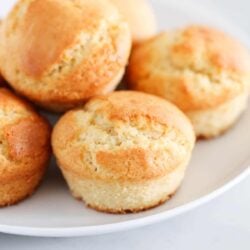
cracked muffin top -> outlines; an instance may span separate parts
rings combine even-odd
[[[161,98],[147,94],[134,91],[118,91],[105,96],[102,96],[91,99],[84,107],[67,112],[59,121],[53,130],[52,141],[53,148],[59,164],[64,169],[70,171],[78,176],[82,176],[90,178],[108,180],[117,179],[131,181],[137,181],[157,178],[166,174],[172,171],[189,160],[195,141],[194,131],[190,122],[180,110],[170,103]]]
[[[203,26],[190,26],[180,30],[162,33],[148,41],[139,45],[133,50],[128,71],[128,79],[130,87],[133,89],[147,92],[161,96],[172,102],[186,112],[190,111],[208,109],[218,106],[230,100],[247,91],[248,91],[250,83],[250,60],[249,51],[241,44],[228,35],[218,30]]]
[[[117,9],[107,0],[97,0],[93,1],[85,0],[20,0],[2,24],[0,47],[0,61],[2,74],[5,78],[16,91],[38,104],[50,110],[61,111],[83,103],[89,98],[96,95],[108,93],[116,87],[123,75],[130,51],[131,45],[131,36],[128,25]]]

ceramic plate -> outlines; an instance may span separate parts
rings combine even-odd
[[[194,208],[208,201],[221,194],[239,182],[249,174],[250,156],[250,107],[241,118],[238,124],[226,134],[219,138],[214,140],[198,142],[184,182],[177,194],[168,202],[154,209],[144,212],[136,214],[120,215],[113,215],[101,213],[92,210],[85,207],[84,204],[72,198],[62,177],[56,167],[54,162],[51,163],[50,169],[44,181],[38,191],[30,198],[15,206],[4,208],[0,210],[0,232],[24,235],[41,236],[77,236],[101,234],[133,228],[164,220],[177,215]],[[153,3],[161,29],[172,28],[191,23],[203,23],[222,28],[236,36],[244,42],[248,43],[248,37],[238,28],[224,20],[213,10],[209,10],[196,5],[202,1],[198,1],[193,5],[189,2],[183,1],[154,0]],[[14,1],[1,1],[0,14],[4,16]]]

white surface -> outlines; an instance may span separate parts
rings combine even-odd
[[[68,240],[52,240],[24,238],[11,236],[4,236],[0,238],[0,249],[15,249],[15,245],[17,249],[28,249],[28,243],[31,250],[37,242],[41,249],[56,249],[56,247],[63,249],[61,244],[65,245],[65,249],[75,248],[77,247],[87,249],[118,249],[151,249],[167,249],[190,249],[249,249],[250,245],[250,219],[249,215],[250,201],[249,191],[250,185],[248,180],[240,186],[221,198],[212,203],[187,214],[160,224],[147,228],[120,234],[98,237]],[[39,249],[37,245],[35,249]]]

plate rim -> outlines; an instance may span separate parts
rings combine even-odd
[[[248,157],[241,166],[245,166],[245,169],[241,173],[231,180],[227,181],[227,183],[208,194],[201,197],[197,199],[182,205],[178,207],[151,215],[146,216],[141,218],[133,219],[126,221],[107,224],[94,226],[70,227],[63,228],[57,227],[52,228],[40,227],[35,227],[4,225],[0,225],[0,232],[10,234],[27,236],[50,237],[68,237],[89,236],[105,234],[124,231],[137,228],[144,226],[150,225],[185,213],[189,211],[199,207],[218,197],[228,191],[247,178],[250,174],[250,157]]]
[[[43,227],[23,226],[19,226],[0,224],[0,233],[28,236],[47,237],[68,237],[89,236],[105,234],[123,231],[149,225],[160,222],[187,212],[203,205],[225,193],[250,176],[250,154],[243,162],[243,164],[238,164],[244,168],[246,168],[234,177],[230,177],[225,183],[211,192],[199,198],[177,207],[151,215],[148,215],[144,217],[132,219],[125,221],[106,224],[102,225],[86,226],[64,227]],[[221,17],[218,12],[211,7],[206,5],[206,8],[203,8],[202,4],[195,3],[191,0],[183,0],[181,3],[174,0],[152,0],[152,2],[157,2],[163,4],[177,6],[180,10],[185,10],[186,8],[198,11],[206,16],[207,16],[210,11],[213,11],[216,18],[241,33],[242,37],[247,41],[249,37],[246,32],[237,25],[232,24],[225,16]]]

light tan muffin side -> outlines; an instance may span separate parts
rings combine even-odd
[[[175,168],[172,172],[154,179],[152,180],[146,180],[139,182],[125,182],[111,181],[109,182],[101,180],[95,180],[82,178],[69,171],[63,170],[64,176],[74,197],[84,201],[86,205],[99,211],[110,213],[120,214],[140,212],[160,205],[170,199],[175,193],[180,186],[185,174],[186,162]]]
[[[248,99],[248,93],[243,93],[245,94],[240,95],[233,99],[217,107],[210,109],[200,111],[196,111],[188,112],[187,115],[191,121],[194,126],[194,129],[197,137],[201,139],[209,139],[217,136],[222,134],[232,127],[238,120],[247,107]]]

